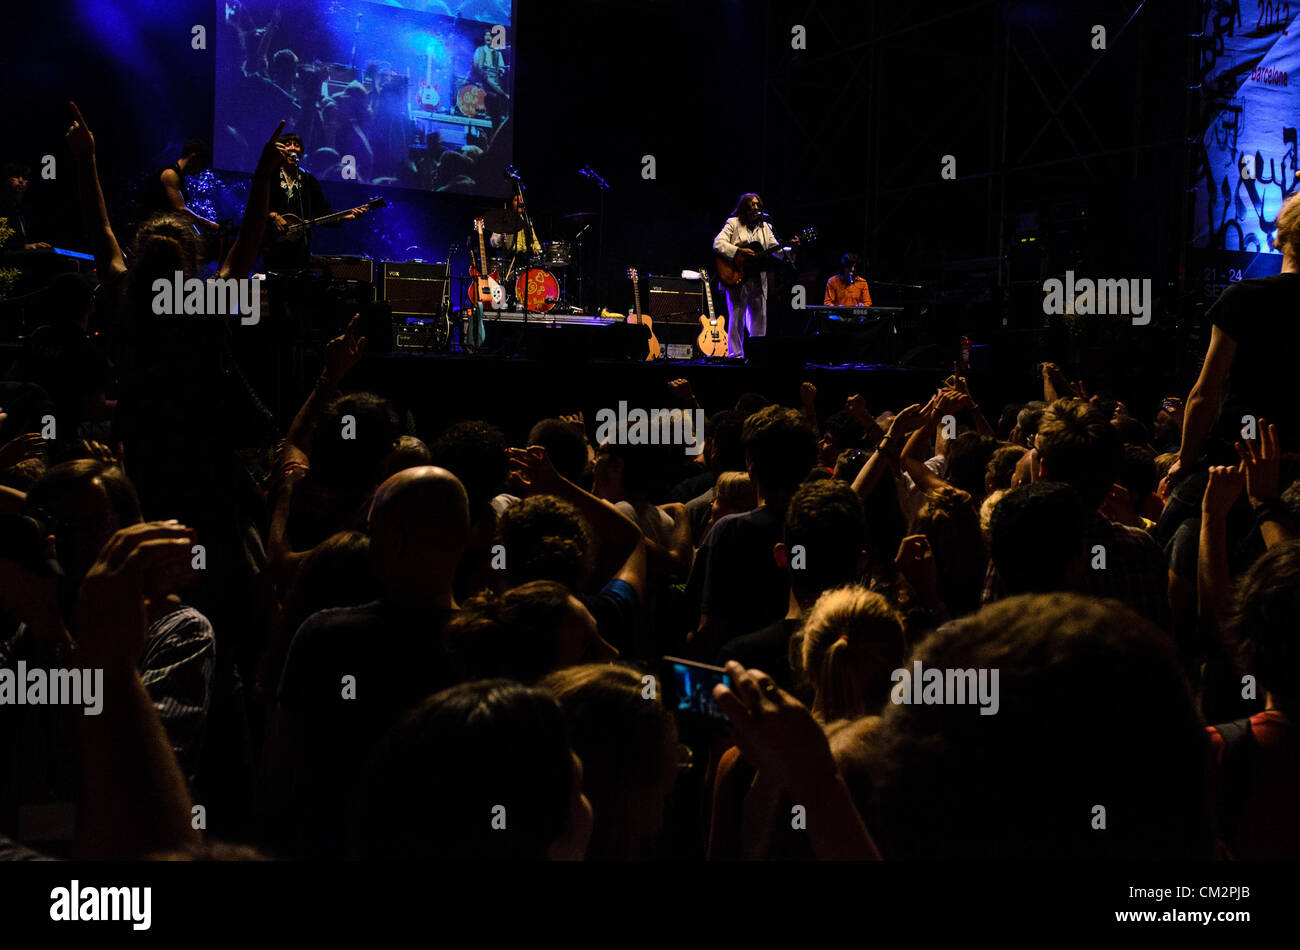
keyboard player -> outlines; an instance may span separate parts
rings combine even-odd
[[[823,302],[825,306],[841,306],[870,307],[872,302],[867,281],[856,274],[860,258],[854,253],[845,253],[841,259],[839,273],[835,274],[827,281]]]

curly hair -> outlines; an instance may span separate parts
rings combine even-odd
[[[555,581],[575,591],[583,575],[591,540],[586,522],[572,504],[551,495],[535,495],[507,508],[498,525],[498,539],[507,552],[507,571],[512,582],[519,584],[537,580]]]

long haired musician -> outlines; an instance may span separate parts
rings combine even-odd
[[[713,242],[714,252],[740,266],[747,261],[754,262],[757,254],[781,247],[764,213],[762,199],[755,193],[745,193],[740,196],[732,213]],[[755,266],[745,268],[745,278],[737,285],[724,287],[728,310],[728,356],[743,357],[746,341],[753,336],[766,336],[768,284],[769,278],[766,269]],[[792,258],[794,251],[788,253],[777,249],[771,256],[776,259]]]

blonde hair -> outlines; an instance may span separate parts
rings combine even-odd
[[[981,504],[979,515],[981,532],[987,544],[990,534],[990,521],[993,510],[1001,499],[1011,489],[997,489],[986,496]]]
[[[893,672],[903,661],[905,648],[902,618],[885,597],[856,584],[824,592],[807,616],[800,632],[791,643],[791,659],[795,674],[813,688],[813,715],[823,722],[878,714],[888,698]]]
[[[1300,191],[1286,201],[1279,212],[1276,221],[1276,229],[1272,244],[1277,249],[1285,254],[1289,244],[1294,250],[1300,251]]]
[[[732,512],[743,512],[751,510],[757,506],[757,494],[750,476],[747,472],[724,472],[718,476],[715,486],[715,497],[720,505]]]

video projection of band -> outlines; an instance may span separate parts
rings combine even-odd
[[[498,197],[508,190],[502,175],[513,153],[514,51],[512,45],[513,0],[407,0],[399,4],[352,0],[217,0],[214,166],[227,171],[252,172],[265,135],[281,119],[304,140],[303,167],[318,179]]]

